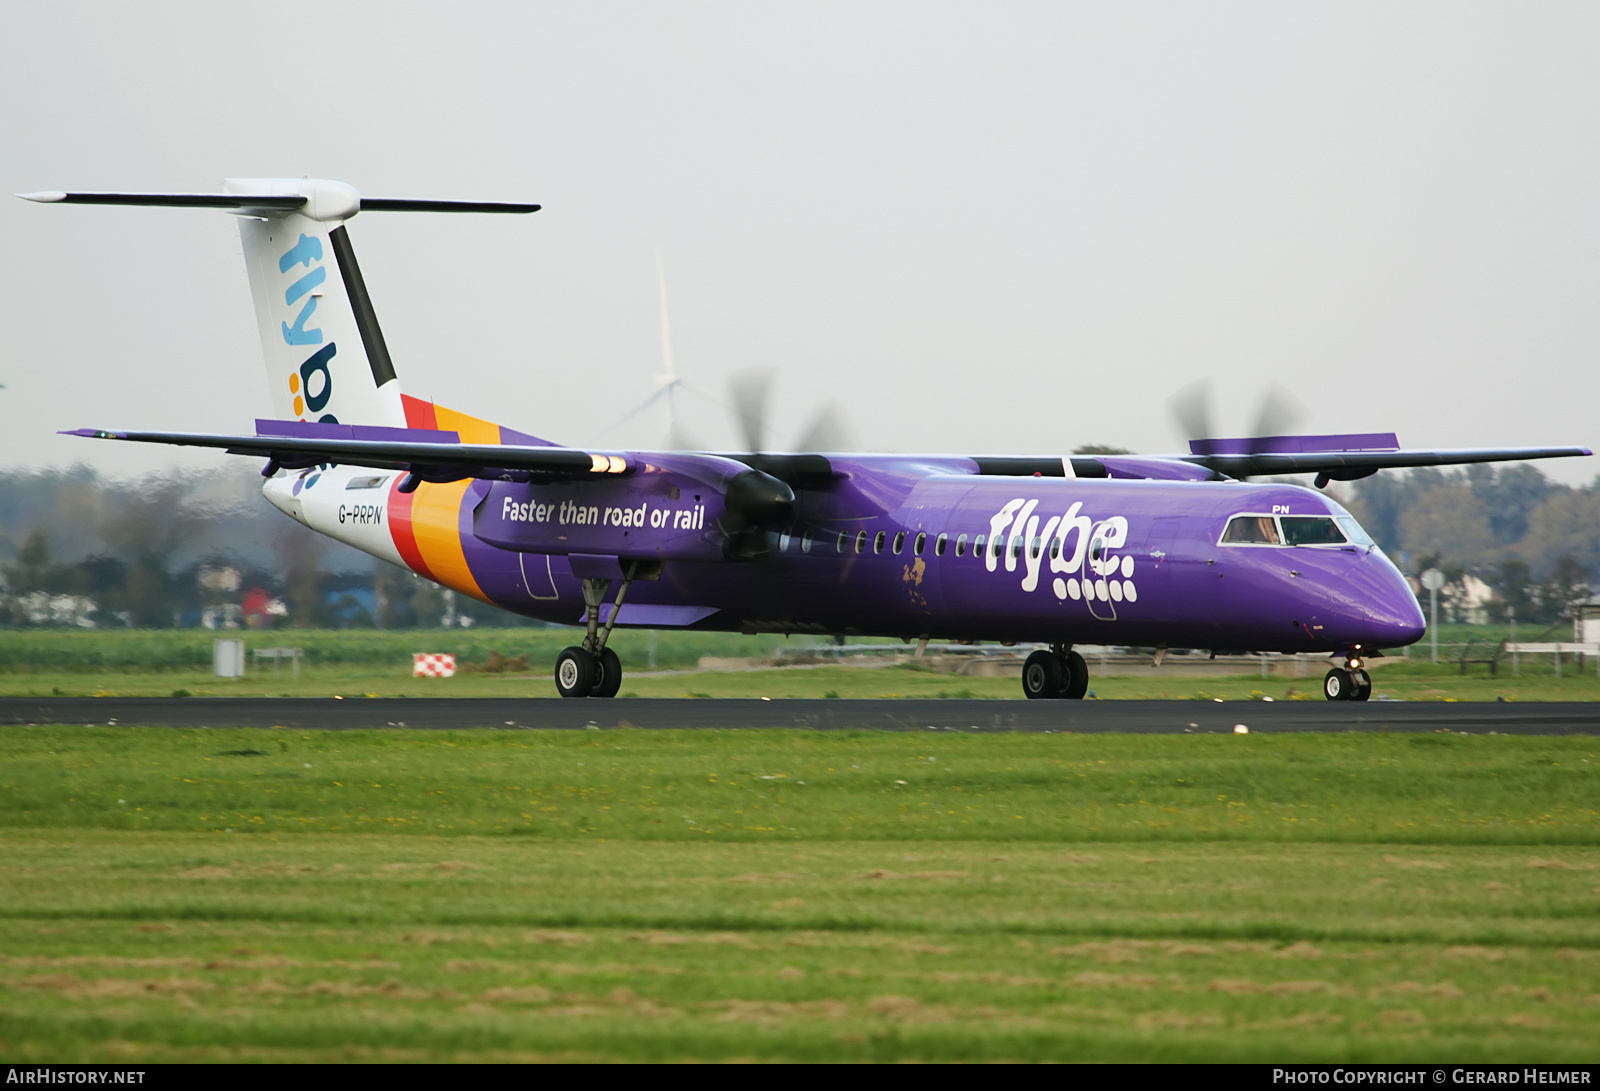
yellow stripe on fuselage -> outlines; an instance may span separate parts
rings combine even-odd
[[[458,433],[462,443],[499,445],[501,441],[501,434],[499,425],[458,411],[435,405],[434,409],[437,428],[442,431],[453,431]]]
[[[435,580],[453,589],[487,602],[488,598],[479,587],[467,564],[461,540],[460,512],[465,492],[472,482],[464,480],[445,484],[421,483],[413,495],[411,524],[418,550]],[[462,431],[463,442],[485,442],[471,439]],[[457,430],[453,423],[449,430]]]

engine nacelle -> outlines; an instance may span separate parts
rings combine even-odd
[[[794,494],[782,481],[735,461],[715,456],[655,456],[629,476],[606,480],[562,480],[495,483],[473,513],[473,535],[496,548],[528,553],[605,555],[644,560],[715,561],[746,558],[758,554],[765,531],[793,518]]]

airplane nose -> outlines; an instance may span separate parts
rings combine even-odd
[[[1378,647],[1399,647],[1417,643],[1426,633],[1426,622],[1416,597],[1396,572],[1396,578],[1391,586],[1371,604],[1368,616],[1369,642]]]

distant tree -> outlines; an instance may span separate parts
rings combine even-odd
[[[164,563],[164,558],[152,553],[143,553],[133,559],[127,570],[123,606],[132,625],[137,628],[172,628],[176,621],[173,591],[173,581]]]
[[[1504,545],[1520,541],[1527,532],[1530,515],[1557,487],[1535,467],[1526,463],[1516,463],[1498,467],[1491,464],[1478,464],[1466,467],[1464,473],[1468,485],[1485,507],[1495,542]]]
[[[1550,575],[1540,586],[1540,595],[1547,620],[1553,621],[1573,617],[1575,604],[1586,601],[1591,597],[1589,570],[1573,556],[1568,555],[1557,559]]]
[[[1421,492],[1400,516],[1405,549],[1415,554],[1433,553],[1464,566],[1474,566],[1486,560],[1493,546],[1493,538],[1486,508],[1466,485],[1458,481],[1447,481]]]
[[[1519,559],[1512,558],[1500,561],[1486,580],[1500,597],[1488,605],[1488,613],[1491,620],[1498,623],[1507,621],[1512,610],[1516,619],[1523,622],[1532,623],[1542,620],[1544,608],[1527,564]]]
[[[1400,523],[1401,515],[1407,508],[1417,492],[1408,474],[1390,472],[1382,472],[1354,483],[1349,509],[1384,551],[1393,554],[1405,547]]]
[[[1529,565],[1536,577],[1548,577],[1564,557],[1571,557],[1587,572],[1600,571],[1600,491],[1592,485],[1586,488],[1554,490],[1529,515],[1527,532],[1518,547],[1518,552]]]
[[[7,567],[5,571],[7,583],[12,593],[17,594],[43,590],[53,591],[57,582],[56,567],[52,564],[48,538],[41,532],[35,531],[28,535],[13,565]]]
[[[419,578],[414,581],[409,599],[409,605],[417,628],[438,628],[444,618],[445,610],[444,589],[430,582]]]
[[[417,621],[411,598],[419,577],[388,564],[377,566],[373,576],[376,605],[375,626],[385,629],[406,629],[416,627]]]
[[[314,533],[297,525],[290,525],[279,538],[277,543],[289,611],[289,623],[296,628],[320,627],[325,623],[324,596],[319,568],[321,541]]]
[[[1097,444],[1086,444],[1073,448],[1071,453],[1077,455],[1127,455],[1135,453],[1129,449],[1116,446]]]

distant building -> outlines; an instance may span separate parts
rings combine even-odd
[[[30,623],[35,625],[96,628],[93,616],[97,609],[97,603],[87,596],[67,595],[53,595],[43,591],[36,591],[17,596],[14,601],[17,611]]]

